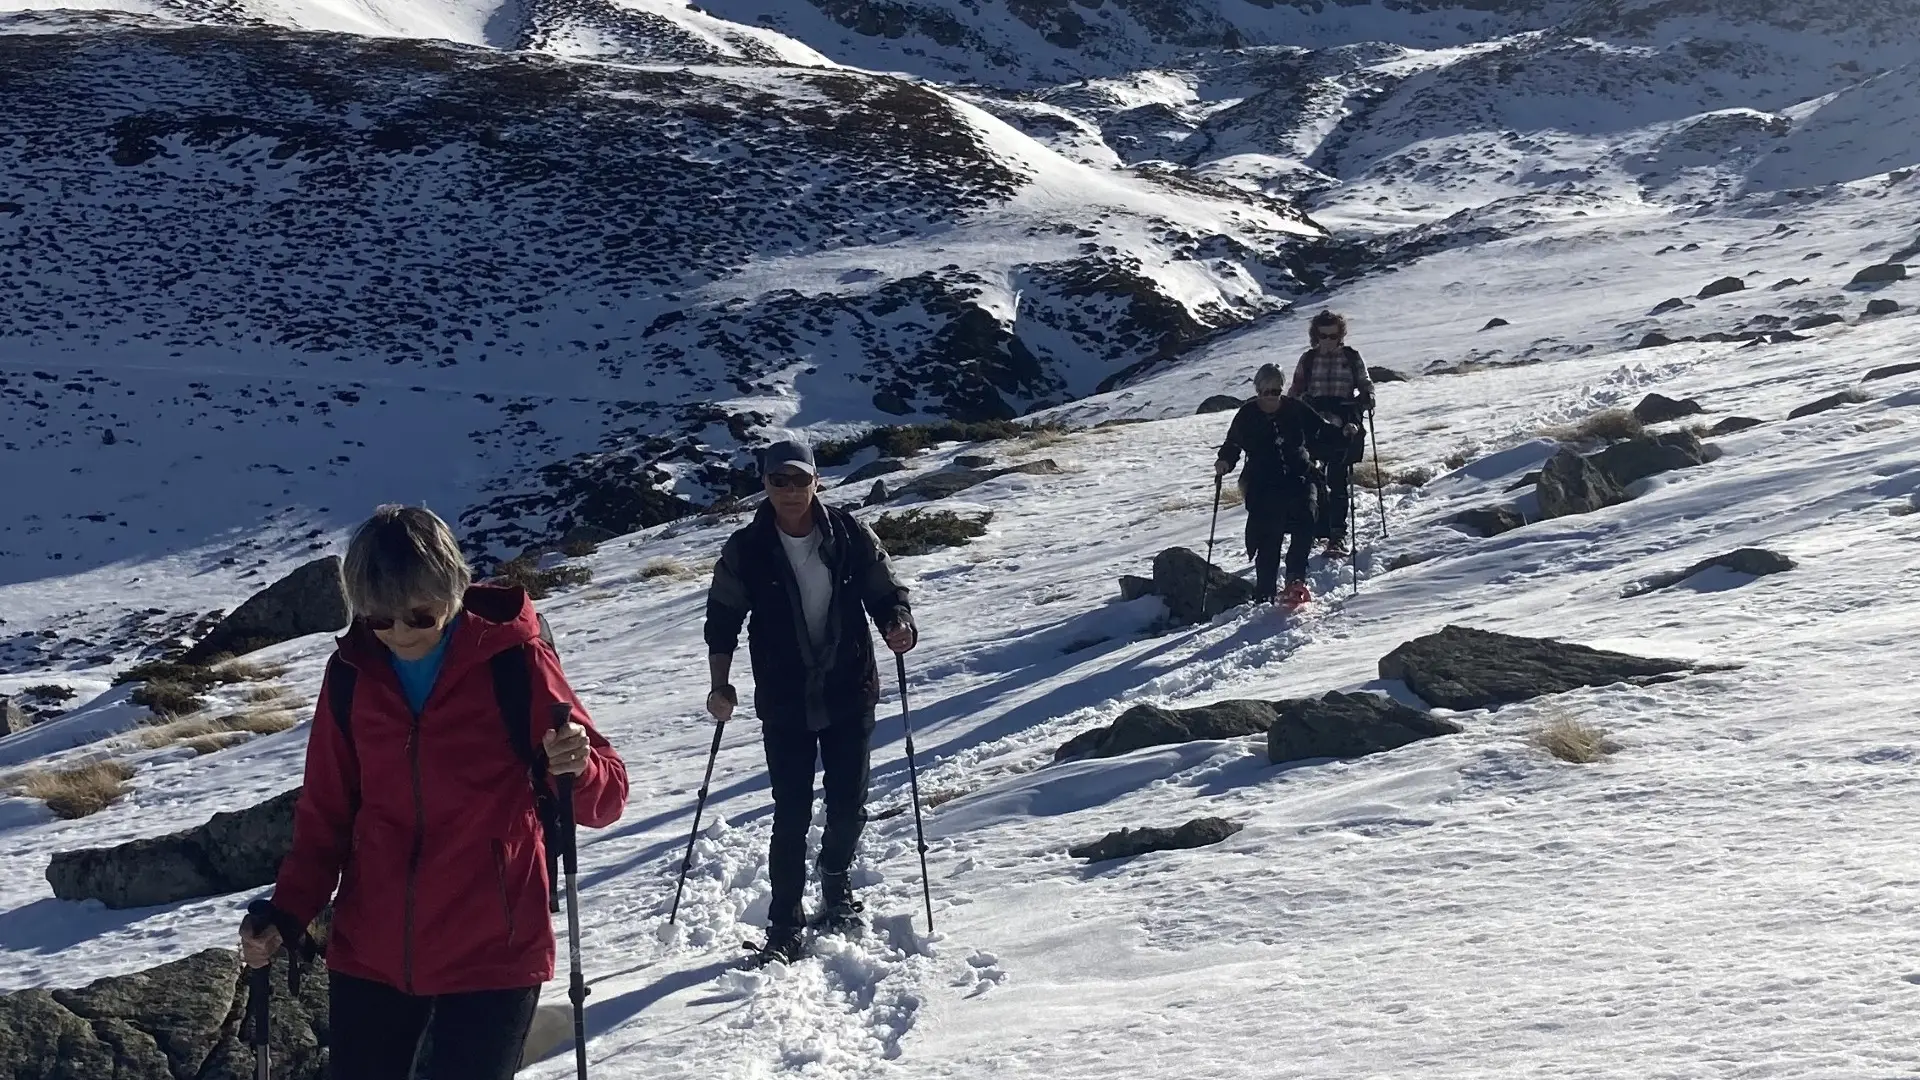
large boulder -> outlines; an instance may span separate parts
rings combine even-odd
[[[1907,267],[1901,263],[1885,263],[1866,267],[1857,272],[1849,284],[1858,285],[1891,283],[1905,280],[1907,276]]]
[[[136,840],[111,847],[55,853],[45,874],[57,898],[65,900],[96,899],[113,909],[162,905],[188,899],[229,894],[271,884],[292,841],[294,808],[301,790],[296,788],[248,809],[216,814],[203,825],[169,835]]]
[[[1793,329],[1798,331],[1817,329],[1846,322],[1845,317],[1836,313],[1820,313],[1822,314],[1804,316],[1794,322]]]
[[[890,458],[880,458],[856,469],[841,481],[840,485],[849,485],[907,470],[908,466],[904,461]]]
[[[1379,661],[1380,677],[1401,681],[1432,706],[1457,710],[1489,708],[1580,688],[1624,682],[1645,683],[1690,670],[1689,665],[1674,660],[1642,658],[1549,639],[1526,638],[1453,625],[1401,645]]]
[[[1632,411],[1632,415],[1643,424],[1657,424],[1704,412],[1703,407],[1693,399],[1673,399],[1657,393],[1649,393]]]
[[[0,1076],[52,1080],[250,1080],[254,1075],[253,1051],[244,1042],[245,979],[236,953],[225,949],[211,949],[138,973],[103,979],[77,990],[27,990],[0,996]],[[322,965],[311,965],[297,997],[288,991],[284,956],[275,963],[269,1038],[274,1080],[318,1080],[326,1070],[320,1035],[327,1029],[327,979]]]
[[[1881,298],[1869,301],[1866,307],[1866,314],[1870,316],[1882,316],[1898,313],[1902,308],[1898,302],[1890,299]]]
[[[1369,366],[1367,370],[1371,381],[1378,383],[1386,383],[1407,382],[1411,380],[1409,376],[1397,370],[1381,366]]]
[[[1636,437],[1616,443],[1588,458],[1614,487],[1622,489],[1644,478],[1668,471],[1700,465],[1707,460],[1706,448],[1691,431],[1675,431],[1656,435]]]
[[[1562,449],[1546,463],[1537,482],[1537,497],[1543,518],[1550,519],[1590,512],[1626,501],[1627,495],[1589,459],[1571,450]]]
[[[1268,730],[1268,759],[1275,764],[1321,758],[1352,758],[1392,750],[1420,740],[1464,731],[1458,723],[1435,717],[1376,694],[1331,692],[1320,698],[1278,702],[1275,719]]]
[[[1920,371],[1920,361],[1910,361],[1877,367],[1868,371],[1863,377],[1863,381],[1874,381]]]
[[[1165,600],[1174,623],[1180,625],[1208,620],[1220,613],[1251,601],[1254,592],[1252,584],[1215,566],[1193,551],[1182,547],[1163,550],[1155,559],[1153,566],[1154,592]]]
[[[1723,419],[1714,425],[1707,433],[1711,438],[1734,433],[1761,425],[1764,421],[1752,418],[1736,416],[1732,416]]]
[[[1243,825],[1220,818],[1197,818],[1175,829],[1152,827],[1136,829],[1122,829],[1108,834],[1098,841],[1069,848],[1070,857],[1086,859],[1090,863],[1133,857],[1155,851],[1191,849],[1221,842],[1241,830]]]
[[[1244,403],[1243,399],[1229,395],[1213,395],[1204,400],[1196,409],[1196,415],[1200,415],[1239,410]]]
[[[10,696],[0,696],[0,738],[26,730],[33,723],[33,714],[29,713]]]
[[[1623,591],[1623,596],[1630,597],[1669,588],[1709,569],[1722,568],[1753,577],[1767,576],[1792,570],[1797,565],[1787,556],[1764,548],[1746,547],[1698,562],[1683,570],[1659,574],[1630,586]]]
[[[1848,405],[1862,404],[1872,400],[1871,395],[1857,387],[1851,387],[1846,390],[1820,399],[1794,409],[1787,415],[1789,420],[1815,415]]]
[[[1083,757],[1108,758],[1151,747],[1196,741],[1229,739],[1266,732],[1276,719],[1275,705],[1257,700],[1230,700],[1196,708],[1172,710],[1149,704],[1136,706],[1126,711],[1112,724],[1082,733],[1055,751],[1056,762]]]
[[[308,563],[249,599],[223,620],[180,659],[183,664],[202,665],[226,656],[236,656],[307,635],[340,631],[351,619],[341,575],[341,559],[336,555]]]
[[[1488,507],[1472,508],[1454,515],[1448,522],[1484,537],[1491,537],[1523,527],[1526,523],[1525,518],[1516,507],[1504,505],[1497,505]]]
[[[1713,282],[1704,287],[1696,296],[1700,299],[1709,299],[1745,290],[1747,286],[1742,278],[1731,276],[1727,276]]]

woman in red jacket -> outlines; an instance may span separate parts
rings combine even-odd
[[[552,776],[573,775],[577,822],[601,828],[619,819],[628,792],[624,764],[586,717],[523,590],[474,585],[450,528],[430,510],[382,506],[355,534],[345,564],[345,586],[356,621],[339,641],[311,728],[291,852],[283,861],[271,901],[278,927],[306,927],[331,897],[334,908],[328,947],[331,1075],[342,1080],[407,1080],[422,1033],[433,1033],[428,1076],[465,1080],[506,1080],[514,1074],[542,985],[554,975],[555,941],[548,913],[549,879],[532,778],[502,719],[501,660],[525,666],[530,746],[539,746]],[[242,950],[250,966],[265,966],[282,943],[279,929],[253,933],[251,922],[242,928]],[[550,718],[556,703],[571,705],[576,723],[555,730]],[[337,693],[350,697],[343,712],[331,698]]]

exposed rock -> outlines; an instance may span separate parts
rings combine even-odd
[[[954,458],[954,464],[963,468],[984,469],[992,466],[996,460],[992,456],[976,454],[961,454]]]
[[[1543,468],[1536,490],[1543,518],[1550,519],[1590,512],[1626,501],[1627,495],[1589,459],[1570,450],[1562,449]]]
[[[904,471],[910,467],[903,461],[892,458],[880,458],[855,470],[841,481],[841,485],[848,485]]]
[[[1873,400],[1871,395],[1858,388],[1854,387],[1818,400],[1795,409],[1787,415],[1789,420],[1796,419],[1825,412],[1845,405],[1860,404]]]
[[[1069,856],[1095,862],[1127,858],[1155,851],[1191,849],[1221,842],[1244,828],[1240,824],[1218,818],[1197,818],[1175,829],[1152,827],[1137,829],[1122,829],[1108,834],[1098,841],[1069,848]]]
[[[247,987],[234,951],[210,949],[136,974],[101,979],[80,990],[26,990],[0,997],[0,1076],[77,1080],[112,1077],[116,1080],[249,1080],[254,1074],[253,1054],[243,1040],[242,1019]],[[325,1055],[319,1035],[327,1029],[327,979],[323,964],[310,965],[298,998],[288,991],[284,955],[273,967],[274,988],[269,1037],[275,1080],[316,1080],[324,1074]]]
[[[1691,306],[1682,298],[1674,297],[1663,301],[1652,309],[1649,314],[1653,316],[1658,316],[1676,310],[1687,308]]]
[[[1432,706],[1456,710],[1488,708],[1589,686],[1602,686],[1624,681],[1643,684],[1690,670],[1688,665],[1677,661],[1636,657],[1548,639],[1528,638],[1451,625],[1402,645],[1379,661],[1380,677],[1401,681]]]
[[[1757,577],[1780,573],[1794,569],[1796,565],[1792,559],[1779,553],[1763,548],[1747,547],[1698,562],[1682,571],[1659,574],[1623,589],[1623,596],[1631,597],[1672,587],[1706,570],[1721,567],[1746,575]]]
[[[1658,331],[1647,332],[1635,347],[1641,350],[1668,346],[1676,343],[1674,339]]]
[[[1516,507],[1500,505],[1469,509],[1454,516],[1449,523],[1474,531],[1483,537],[1496,536],[1522,527],[1527,523]]]
[[[1371,380],[1376,383],[1385,383],[1406,382],[1410,381],[1410,377],[1405,374],[1394,369],[1380,366],[1369,366],[1367,370]]]
[[[1719,436],[1733,433],[1763,424],[1765,421],[1746,417],[1734,416],[1725,418],[1714,425],[1708,432],[1708,436]]]
[[[1728,276],[1717,280],[1704,287],[1696,296],[1700,299],[1709,299],[1745,290],[1746,286],[1744,280],[1738,277]]]
[[[1666,422],[1701,413],[1705,409],[1692,398],[1676,400],[1657,393],[1649,393],[1632,411],[1632,415],[1643,424],[1654,424]]]
[[[1844,316],[1833,313],[1821,313],[1823,314],[1805,316],[1795,321],[1793,325],[1793,330],[1807,330],[1816,329],[1845,322]]]
[[[989,480],[1012,474],[1047,475],[1057,474],[1060,470],[1052,459],[1041,459],[1008,467],[990,470],[961,468],[932,473],[909,482],[894,495],[895,499],[918,498],[933,500],[958,494]]]
[[[1482,327],[1482,332],[1497,328],[1511,325],[1509,321],[1503,318],[1495,317]]]
[[[1155,559],[1153,571],[1154,591],[1166,601],[1174,623],[1180,625],[1202,621],[1252,600],[1253,594],[1252,584],[1211,564],[1201,556],[1182,546],[1163,550]],[[1203,590],[1205,594],[1206,611],[1200,610]]]
[[[1901,263],[1885,263],[1866,267],[1856,273],[1849,284],[1856,285],[1889,283],[1905,280],[1907,276],[1907,267]]]
[[[33,714],[29,713],[10,696],[0,696],[0,738],[28,729],[33,721]]]
[[[1082,733],[1060,747],[1054,755],[1057,762],[1081,757],[1110,758],[1149,747],[1203,740],[1217,740],[1241,737],[1266,732],[1277,717],[1274,704],[1255,700],[1229,700],[1195,708],[1171,710],[1146,703],[1129,709],[1111,724]]]
[[[1677,431],[1630,439],[1614,444],[1590,457],[1591,463],[1617,487],[1622,489],[1642,479],[1663,472],[1700,465],[1706,462],[1707,454],[1698,437],[1689,431]]]
[[[204,664],[223,656],[237,656],[303,636],[342,630],[351,619],[341,576],[341,558],[329,556],[301,566],[275,584],[252,596],[181,657],[184,664]]]
[[[1883,366],[1872,369],[1863,376],[1863,381],[1874,381],[1905,374],[1920,371],[1920,361],[1916,361]]]
[[[98,899],[108,907],[119,909],[166,904],[193,898],[222,895],[271,884],[292,841],[293,810],[301,789],[296,788],[249,809],[216,814],[203,825],[165,836],[135,840],[111,847],[55,853],[45,874],[56,897],[65,900]]]
[[[1388,751],[1425,739],[1464,731],[1453,721],[1437,718],[1377,694],[1331,692],[1320,698],[1278,702],[1274,721],[1268,731],[1268,757],[1275,764],[1321,758],[1352,758]]]
[[[1777,282],[1770,287],[1770,291],[1781,291],[1809,283],[1810,279],[1800,278],[1788,278]]]
[[[1120,579],[1120,590],[1123,601],[1131,601],[1154,595],[1155,586],[1152,579],[1131,575],[1123,575]]]
[[[1901,305],[1894,300],[1881,298],[1869,301],[1866,307],[1866,314],[1870,316],[1881,316],[1894,314],[1902,310]]]
[[[1213,395],[1204,400],[1196,410],[1196,415],[1200,415],[1237,410],[1244,404],[1243,399],[1229,395]]]

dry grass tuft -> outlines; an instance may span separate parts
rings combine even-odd
[[[109,806],[125,794],[125,782],[132,777],[134,770],[122,762],[107,760],[67,769],[34,771],[18,779],[16,790],[22,796],[43,801],[56,816],[69,820],[90,816]]]
[[[502,563],[491,581],[510,587],[520,587],[526,591],[530,599],[538,600],[548,598],[555,590],[587,584],[593,579],[590,567],[576,565],[562,565],[542,570],[533,559],[523,557]]]
[[[265,664],[253,662],[231,661],[217,666],[212,670],[221,683],[256,682],[266,682],[283,677],[288,673],[289,669],[285,664]]]
[[[244,696],[245,701],[256,704],[262,704],[282,701],[294,695],[289,688],[279,685],[260,686],[248,691]]]
[[[200,757],[223,750],[248,740],[250,736],[244,732],[217,732],[182,741],[183,746],[194,751]]]
[[[290,729],[299,722],[296,712],[283,709],[263,709],[217,717],[192,717],[144,729],[137,736],[138,743],[149,750],[176,744],[193,745],[195,741],[217,738],[226,740],[221,748],[242,741],[241,736],[273,734]]]
[[[1618,751],[1619,747],[1599,729],[1565,716],[1556,716],[1532,735],[1532,744],[1563,761],[1582,764],[1594,763]]]
[[[158,717],[171,720],[197,713],[206,707],[206,703],[192,684],[163,680],[156,680],[145,683],[131,693],[129,698],[134,704],[147,708]]]
[[[1567,425],[1553,426],[1541,430],[1543,436],[1563,442],[1615,441],[1639,437],[1645,434],[1644,424],[1628,410],[1616,408],[1600,411]]]

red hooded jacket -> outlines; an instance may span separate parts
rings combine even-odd
[[[536,986],[552,978],[556,962],[544,844],[527,773],[502,724],[488,661],[505,650],[525,645],[529,662],[534,746],[549,732],[552,704],[567,702],[593,744],[588,767],[574,782],[577,823],[602,828],[619,819],[629,790],[625,768],[565,681],[555,652],[540,639],[534,609],[522,590],[477,585],[468,591],[436,681],[420,717],[412,715],[385,646],[358,622],[338,643],[338,658],[357,670],[348,743],[334,722],[324,688],[310,730],[303,791],[297,802],[293,846],[280,868],[273,904],[304,926],[334,897],[327,961],[331,970],[422,996]]]

